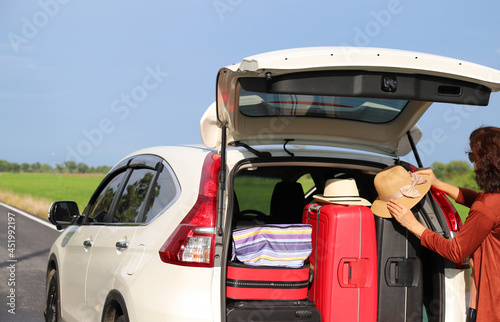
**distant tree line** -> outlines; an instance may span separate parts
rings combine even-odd
[[[438,162],[434,162],[431,167],[435,175],[438,179],[442,181],[456,186],[461,187],[472,189],[478,191],[480,190],[477,185],[475,179],[475,175],[473,167],[466,161],[452,161],[446,164]]]
[[[95,173],[104,174],[108,172],[112,167],[106,166],[90,167],[83,163],[77,163],[74,161],[66,161],[62,163],[58,163],[53,167],[46,163],[42,164],[38,162],[32,164],[26,163],[19,164],[17,163],[12,163],[4,160],[0,160],[0,172],[28,173],[65,173],[76,174]]]

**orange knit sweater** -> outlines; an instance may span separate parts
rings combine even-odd
[[[470,208],[469,214],[461,230],[452,240],[448,240],[427,229],[422,233],[421,244],[448,259],[457,263],[472,255],[475,268],[475,279],[477,287],[477,322],[486,322],[500,321],[500,200],[500,193],[480,193],[460,187],[460,192],[456,201]]]

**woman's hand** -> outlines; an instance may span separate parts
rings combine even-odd
[[[394,200],[387,203],[387,207],[392,216],[404,227],[420,238],[423,232],[426,228],[416,219],[411,210]]]
[[[431,186],[436,188],[444,192],[453,199],[455,200],[458,198],[459,194],[459,188],[455,186],[448,184],[437,179],[431,168],[420,168],[416,170],[415,169],[414,173],[420,175],[425,175],[429,176],[431,182]]]
[[[420,168],[414,171],[415,174],[423,175],[421,174],[426,175],[430,177],[431,185],[432,186],[436,186],[440,181],[438,180],[433,172],[432,168]]]

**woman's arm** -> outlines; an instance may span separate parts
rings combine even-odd
[[[470,287],[470,300],[469,307],[473,309],[477,309],[477,289],[475,281],[475,270],[473,260],[471,257],[469,262],[471,267]]]
[[[387,205],[389,211],[394,218],[404,227],[421,239],[421,244],[426,247],[436,252],[442,256],[456,263],[460,262],[472,254],[479,246],[495,226],[496,222],[495,218],[490,209],[486,208],[482,203],[475,203],[474,207],[471,211],[467,220],[457,235],[451,240],[446,239],[426,228],[416,219],[411,210],[402,205],[395,200],[391,200]]]
[[[411,211],[411,210],[402,205],[398,201],[392,200],[387,203],[387,207],[392,216],[404,227],[420,239],[422,235],[426,228],[418,221]]]

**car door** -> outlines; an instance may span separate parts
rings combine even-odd
[[[63,317],[69,321],[83,321],[87,320],[88,312],[85,296],[87,271],[89,263],[92,257],[93,247],[106,220],[106,215],[111,208],[112,202],[119,190],[121,181],[124,179],[125,172],[119,171],[110,176],[106,177],[92,197],[86,210],[87,213],[85,221],[82,225],[69,227],[65,232],[65,236],[62,246],[66,248],[65,255],[60,264],[61,284],[64,288],[62,291],[61,303]]]
[[[141,244],[137,246],[134,242],[134,237],[137,229],[144,220],[148,201],[156,193],[153,188],[157,178],[157,166],[162,163],[158,158],[151,156],[140,156],[133,159],[129,165],[120,195],[116,199],[116,203],[108,214],[107,222],[100,231],[92,246],[92,254],[88,267],[86,285],[86,307],[90,320],[96,321],[101,319],[103,307],[107,296],[111,290],[115,289],[115,280],[126,278],[129,269],[129,264],[133,257],[144,252],[145,245]]]

